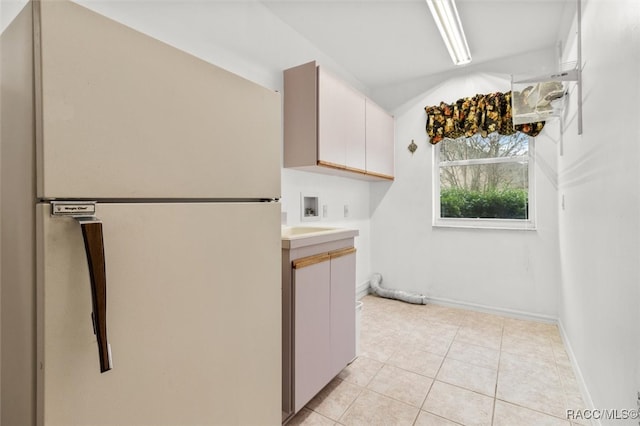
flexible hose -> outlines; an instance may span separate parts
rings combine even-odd
[[[386,289],[381,286],[382,278],[381,274],[377,273],[374,273],[370,281],[370,286],[374,293],[378,296],[386,298],[398,300],[414,304],[427,304],[427,297],[423,295],[410,293],[400,290]]]

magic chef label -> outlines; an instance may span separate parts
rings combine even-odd
[[[90,216],[95,214],[95,203],[88,203],[56,202],[52,202],[53,215],[85,216]]]

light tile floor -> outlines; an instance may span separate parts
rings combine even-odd
[[[364,303],[361,320],[360,355],[299,412],[287,425],[378,425],[385,426],[406,425],[425,426],[429,425],[566,426],[579,425],[566,420],[566,409],[585,409],[571,365],[556,325],[523,320],[435,305],[414,305],[369,295],[361,299]]]

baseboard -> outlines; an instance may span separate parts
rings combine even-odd
[[[557,318],[551,316],[510,309],[495,307],[473,303],[465,302],[442,298],[432,297],[428,297],[428,303],[450,307],[467,309],[481,312],[506,316],[514,318],[555,324],[558,322]]]
[[[360,300],[361,299],[369,293],[370,286],[370,282],[367,279],[367,281],[357,286],[355,290],[356,292],[356,300]]]
[[[587,409],[594,410],[595,408],[593,401],[587,387],[582,373],[565,330],[562,321],[558,319],[557,323],[564,346],[571,363],[576,380],[578,383],[582,397]],[[594,426],[602,426],[600,419],[591,419],[591,424]]]

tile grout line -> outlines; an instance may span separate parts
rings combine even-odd
[[[363,392],[366,388],[353,384],[356,386],[360,389],[358,394],[342,413],[339,415],[337,420],[333,420],[337,423],[340,423],[341,420],[344,416],[363,393]],[[344,383],[344,379],[339,379],[342,380]],[[350,384],[352,383],[348,382],[346,382]]]
[[[569,394],[566,382],[566,377],[560,371],[558,355],[556,350],[554,346],[554,342],[551,340],[551,346],[554,362],[555,369],[562,388],[565,402],[565,414],[567,418],[562,419],[568,421],[572,426],[574,423],[569,420],[567,415],[568,411],[572,407],[569,407],[569,400],[568,396]],[[566,355],[566,351],[563,341],[562,346],[563,350]],[[573,407],[576,408],[583,408],[581,407]],[[559,329],[558,332],[559,335]],[[575,423],[576,424],[580,423]]]
[[[435,373],[433,380],[428,392],[427,392],[420,408],[421,410],[424,405],[430,393],[433,388],[438,376],[447,356],[448,356],[450,350],[454,340],[458,333],[460,329],[460,327],[458,323],[456,330],[456,332],[450,342],[444,355],[443,356],[439,366]],[[452,419],[448,419],[446,420],[450,420]]]
[[[360,388],[360,391],[356,397],[347,407],[341,415],[336,420],[329,418],[331,420],[341,424],[340,421],[351,407],[358,399],[363,394],[365,390],[380,396],[405,405],[418,409],[418,413],[417,413],[413,423],[416,421],[420,413],[422,405],[418,407],[412,405],[406,402],[382,393],[376,391],[367,387],[371,384],[375,378],[386,365],[388,365],[395,368],[399,368],[385,362],[377,361],[382,364],[381,366],[364,387],[357,384],[347,381],[343,379],[338,380],[344,381],[357,387]],[[433,381],[427,393],[427,395],[430,390],[433,383]],[[413,373],[413,372],[407,370],[401,369],[408,372]],[[427,376],[419,375],[423,377],[431,378]],[[375,359],[367,358],[376,361]],[[366,359],[367,357],[362,356]],[[418,374],[417,372],[413,374]],[[424,399],[422,403],[424,403]],[[435,381],[435,379],[432,380]]]
[[[504,402],[505,403],[511,405],[541,414],[548,417],[552,417],[555,419],[563,420],[563,421],[572,423],[568,420],[568,419],[560,417],[550,413],[542,411],[538,409],[533,408],[514,402],[513,402],[499,398],[496,398],[496,401]],[[582,426],[581,424],[575,423],[578,425]]]
[[[419,407],[418,413],[413,423],[414,426],[417,421],[418,417],[420,416],[420,412],[423,411],[423,407],[425,403],[427,398],[433,387],[436,380],[435,377],[432,380],[428,390],[423,399]]]
[[[498,364],[496,374],[496,381],[494,389],[493,407],[492,414],[491,424],[493,425],[495,422],[495,411],[497,400],[497,394],[498,384],[500,373],[500,367],[502,356],[502,350],[504,334],[504,330],[505,326],[503,320],[501,331],[500,344],[498,356]]]
[[[497,387],[498,383],[496,381],[496,394],[494,404],[494,415],[495,413],[495,404],[499,401],[511,405],[518,407],[557,419],[568,422],[568,419],[562,417],[549,412],[546,412],[539,409],[528,406],[523,405],[519,403],[500,398],[497,398]],[[560,378],[557,362],[555,351],[554,352],[552,348],[553,362],[554,368],[559,378]],[[564,388],[564,384],[561,379],[560,379],[563,390],[563,396],[566,402],[566,393]],[[501,361],[503,352],[502,347],[502,340],[500,352],[499,363],[498,369],[500,367],[500,361]],[[518,353],[507,351],[506,349],[505,353],[513,355]],[[550,341],[549,338],[545,336],[545,340]],[[570,426],[574,423],[569,422]],[[504,335],[504,326],[503,328],[503,337]],[[498,377],[500,371],[498,370]]]
[[[435,373],[431,384],[428,391],[425,396],[419,408],[418,415],[414,421],[414,425],[421,412],[428,397],[434,386],[441,369],[455,339],[460,329],[460,325],[459,322],[456,326],[456,331],[450,342],[447,347],[447,349]],[[429,352],[422,349],[426,348],[420,348],[424,352]],[[451,419],[444,418],[447,420],[452,421]]]

